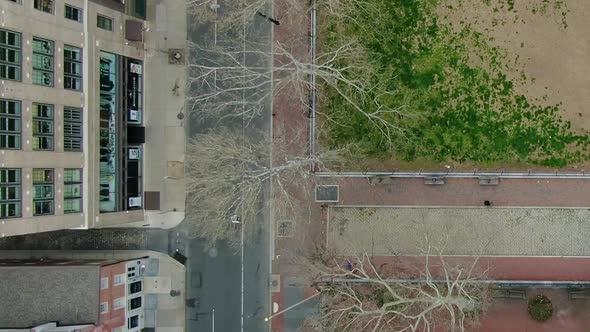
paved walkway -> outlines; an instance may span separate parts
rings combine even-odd
[[[185,136],[184,119],[179,119],[179,113],[186,115],[184,111],[187,76],[187,67],[184,63],[174,64],[169,63],[169,49],[186,49],[187,27],[186,2],[177,0],[157,0],[148,2],[146,25],[149,29],[145,33],[145,71],[144,82],[147,93],[144,98],[145,104],[148,109],[145,113],[146,141],[144,156],[144,191],[160,191],[160,211],[145,211],[145,223],[153,227],[170,228],[181,222],[184,218],[185,201],[184,166]]]
[[[388,255],[399,254],[404,255],[425,254],[424,249],[428,245],[443,249],[446,255],[569,256],[590,256],[590,223],[590,209],[518,208],[359,208],[334,207],[329,210],[328,239],[328,246],[345,255],[353,255],[365,252],[375,255]]]
[[[340,188],[341,205],[379,205],[402,206],[482,206],[485,200],[489,200],[494,206],[581,207],[590,206],[590,179],[503,179],[495,186],[481,186],[478,179],[462,178],[454,178],[446,179],[446,183],[442,185],[426,185],[423,178],[386,178],[380,183],[370,183],[369,178],[320,178],[318,182],[328,184],[338,184]]]
[[[472,256],[443,256],[444,262],[450,267],[470,268],[475,263],[472,275],[481,279],[492,280],[537,282],[554,281],[563,283],[590,282],[590,257],[538,257],[522,256],[518,257],[496,256],[485,256],[477,258]],[[372,256],[372,260],[375,266],[379,266],[382,275],[388,278],[409,279],[420,277],[420,273],[425,271],[425,256]],[[439,280],[444,278],[440,268],[441,263],[439,258],[434,251],[429,259],[430,273]]]

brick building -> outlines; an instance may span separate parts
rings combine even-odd
[[[146,310],[145,279],[153,269],[156,259],[141,256],[140,258],[120,261],[112,260],[99,261],[95,260],[0,260],[0,331],[16,330],[25,331],[77,331],[86,332],[97,331],[128,331],[132,332],[146,330]]]

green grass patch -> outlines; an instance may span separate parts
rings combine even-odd
[[[352,99],[370,113],[376,110],[372,98],[376,98],[389,108],[401,108],[406,116],[391,114],[388,119],[400,127],[392,142],[385,140],[378,126],[350,106],[349,102],[328,86],[323,87],[326,97],[320,106],[322,112],[335,121],[326,122],[328,130],[326,143],[331,146],[355,143],[362,154],[380,157],[393,155],[400,160],[428,159],[439,162],[451,161],[462,162],[469,161],[486,164],[504,162],[513,162],[562,167],[588,159],[589,134],[572,132],[571,124],[560,116],[560,105],[548,105],[541,100],[534,100],[515,92],[514,82],[506,77],[507,67],[503,51],[488,44],[487,37],[475,31],[469,24],[458,22],[455,27],[441,21],[436,10],[441,4],[439,0],[371,0],[368,6],[359,2],[346,10],[347,19],[326,18],[326,23],[321,26],[321,47],[326,50],[336,49],[343,41],[357,40],[366,51],[372,70],[368,78],[372,85],[389,92],[386,96],[377,95],[360,96],[340,82],[338,87],[349,92]],[[504,1],[503,10],[512,10],[511,1]],[[345,57],[338,66],[350,65]]]

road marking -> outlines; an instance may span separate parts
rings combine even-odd
[[[241,331],[245,330],[244,329],[244,226],[245,225],[241,224],[241,275]]]
[[[243,222],[240,226],[241,226],[241,332],[245,331],[244,330],[244,227],[245,227]],[[242,59],[244,67],[244,74],[242,82],[243,84],[245,83],[246,53],[246,15],[243,15],[243,55]],[[244,88],[242,85],[242,135],[245,140],[245,134],[244,119],[246,103],[246,97]],[[243,211],[244,211],[243,200],[243,194],[242,196],[242,204],[241,208],[242,212],[242,217],[245,217]],[[246,1],[242,0],[242,6],[245,7],[245,2]]]

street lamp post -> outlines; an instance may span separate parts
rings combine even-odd
[[[291,309],[300,305],[321,294],[322,293],[318,291],[318,292],[310,296],[303,300],[288,307],[268,317],[265,317],[264,320],[266,322],[270,321],[273,318]]]

